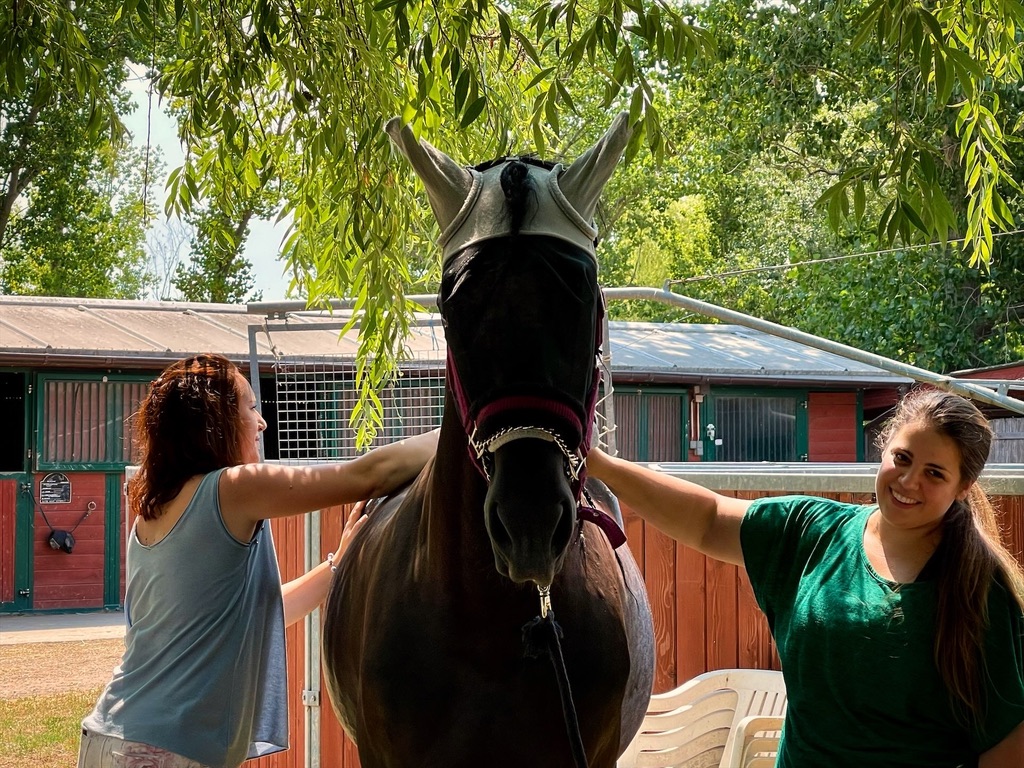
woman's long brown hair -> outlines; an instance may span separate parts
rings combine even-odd
[[[141,453],[140,470],[127,485],[129,506],[147,521],[159,517],[165,504],[177,496],[187,479],[225,467],[244,463],[240,444],[241,418],[239,411],[238,368],[226,358],[215,354],[200,354],[172,364],[153,382],[134,419],[134,436]]]
[[[907,424],[922,424],[953,440],[959,449],[961,482],[973,484],[966,500],[954,502],[944,517],[941,541],[932,559],[936,567],[938,598],[934,658],[950,696],[956,714],[966,725],[982,724],[986,704],[983,693],[984,664],[984,638],[988,622],[988,596],[994,580],[998,580],[1024,609],[1024,571],[1001,539],[996,512],[977,480],[987,461],[993,436],[989,422],[972,402],[962,397],[937,390],[921,389],[908,394],[898,406],[893,417],[879,436],[878,443],[883,450],[897,431]]]

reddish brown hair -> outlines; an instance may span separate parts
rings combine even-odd
[[[133,510],[147,520],[159,517],[165,504],[177,496],[187,479],[225,467],[244,463],[240,443],[241,425],[238,384],[241,374],[238,368],[226,358],[215,354],[200,354],[172,364],[153,382],[134,419],[134,436],[141,453],[140,470],[128,484],[128,502]]]

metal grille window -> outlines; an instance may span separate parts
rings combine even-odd
[[[716,460],[736,462],[749,461],[791,462],[807,459],[798,448],[801,432],[798,426],[798,416],[804,413],[796,396],[736,396],[716,394],[714,398],[715,418],[715,446],[714,456]],[[802,443],[806,445],[806,425],[802,431]]]
[[[278,424],[278,450],[280,459],[343,459],[356,457],[356,432],[350,423],[357,400],[354,382],[355,373],[351,361],[280,362],[275,369]],[[402,367],[400,376],[379,394],[383,422],[378,431],[376,444],[383,444],[430,430],[440,425],[444,399],[444,372],[435,365],[410,365]]]
[[[43,399],[40,429],[39,469],[73,468],[80,469],[119,467],[137,460],[131,434],[131,419],[147,391],[148,381],[115,380],[104,377],[100,379],[66,379],[42,378],[41,383]]]
[[[355,429],[350,424],[356,401],[353,360],[323,358],[314,361],[280,360],[275,367],[277,438],[277,459],[288,460],[346,459],[357,456]],[[421,360],[401,364],[399,377],[378,394],[383,419],[373,443],[378,446],[440,427],[444,407],[445,385],[444,361],[425,357]],[[609,439],[605,400],[609,395],[618,396],[602,388],[594,437],[607,443]]]
[[[635,461],[681,461],[686,459],[683,441],[686,430],[687,395],[681,392],[648,390],[629,391],[620,386],[614,393],[615,416],[616,420],[615,439],[618,456]]]

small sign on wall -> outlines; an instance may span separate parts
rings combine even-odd
[[[71,481],[64,473],[52,472],[45,475],[40,481],[39,494],[39,503],[44,504],[59,504],[71,502]]]

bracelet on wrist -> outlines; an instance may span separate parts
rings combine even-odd
[[[334,563],[334,553],[332,552],[327,555],[325,562],[329,564],[330,569],[332,573],[335,573],[339,567]]]

